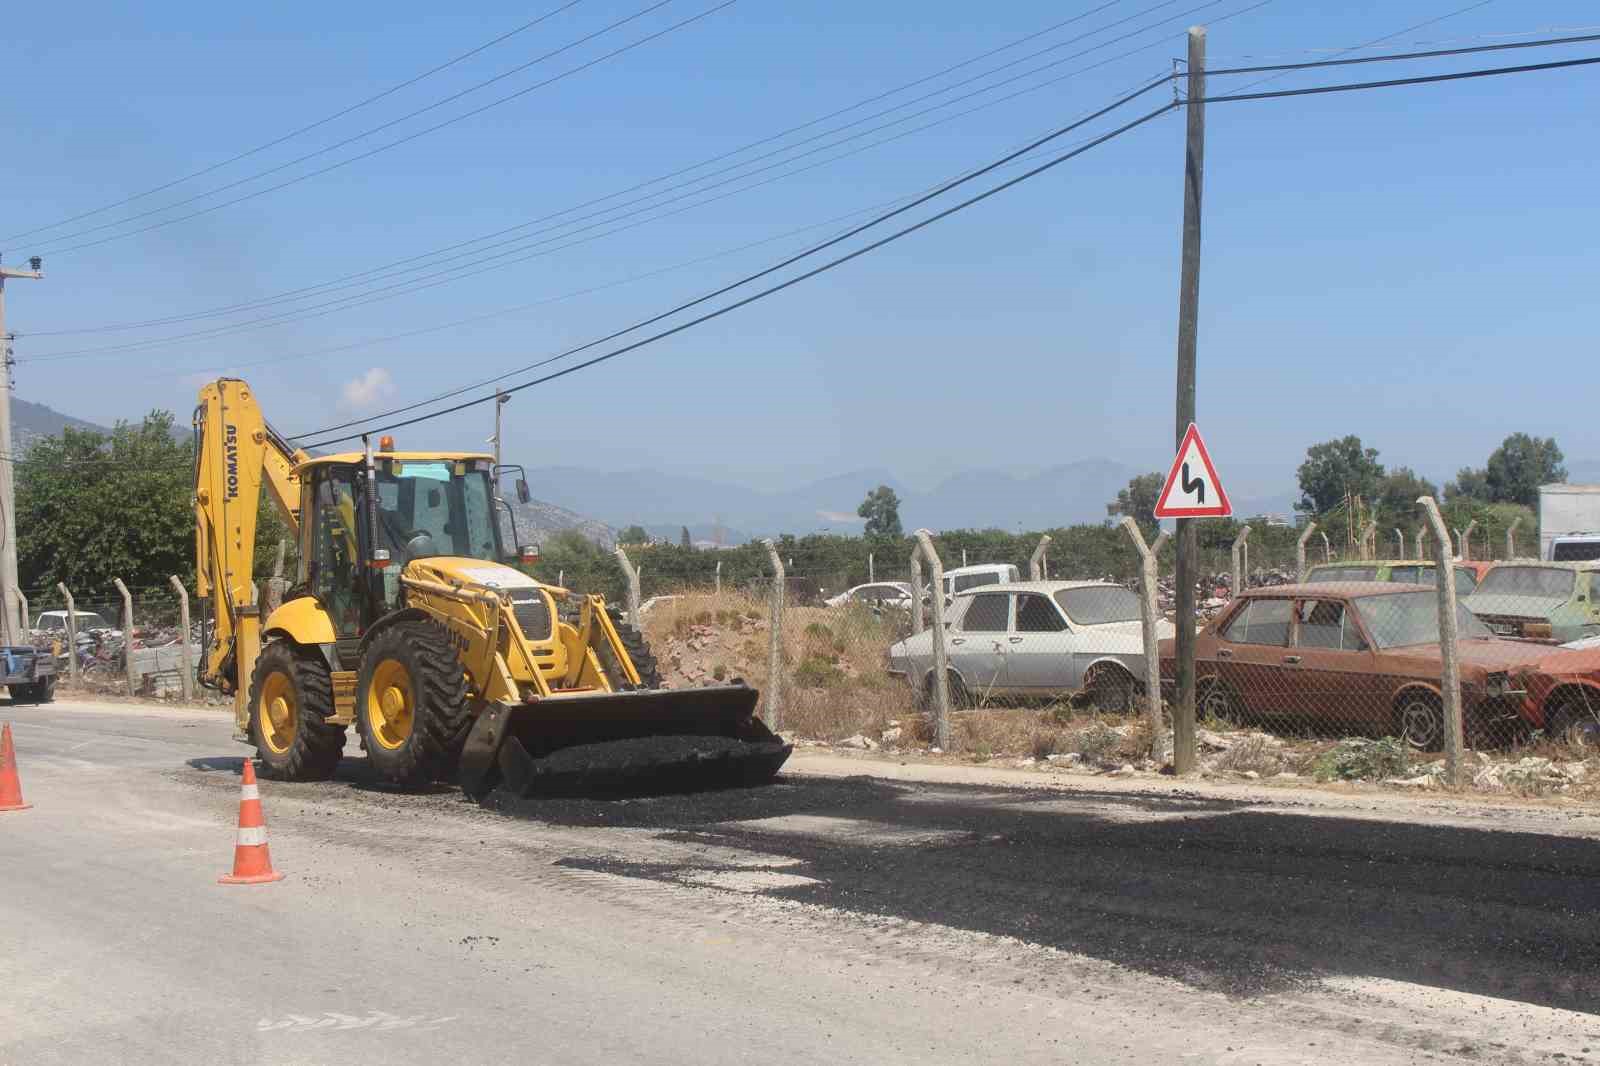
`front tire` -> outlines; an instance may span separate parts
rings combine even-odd
[[[333,712],[331,675],[326,664],[316,652],[298,648],[284,640],[267,644],[259,654],[249,687],[249,733],[264,775],[279,780],[315,781],[331,779],[343,754],[345,728],[326,723]]]
[[[471,722],[463,668],[451,644],[448,632],[432,621],[399,621],[372,638],[362,659],[357,690],[357,718],[369,760],[380,777],[404,788],[421,788],[450,775],[457,743]]]
[[[1595,707],[1583,696],[1567,696],[1550,715],[1547,727],[1547,734],[1553,741],[1587,752],[1600,751],[1600,708]]]
[[[1437,700],[1430,696],[1417,694],[1404,696],[1396,708],[1396,728],[1398,736],[1413,750],[1423,752],[1436,752],[1442,747],[1444,736],[1444,725],[1442,708]]]
[[[1090,703],[1098,713],[1110,715],[1122,715],[1131,712],[1134,702],[1135,682],[1131,675],[1116,666],[1101,665],[1091,672],[1086,688]]]
[[[662,683],[658,661],[650,650],[641,631],[629,624],[621,611],[608,607],[608,613],[626,652],[640,679],[639,690],[652,690],[662,688]],[[601,664],[608,682],[616,693],[635,688],[627,682],[622,667],[616,660],[607,643],[598,645]]]

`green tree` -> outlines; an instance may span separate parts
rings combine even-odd
[[[619,544],[636,545],[649,543],[651,538],[647,531],[641,525],[633,524],[622,530],[618,537]]]
[[[156,410],[139,424],[119,423],[110,434],[66,427],[61,436],[38,440],[16,466],[16,489],[19,577],[24,587],[51,588],[60,581],[76,591],[103,593],[117,577],[134,589],[166,585],[169,575],[192,576],[194,534],[192,441],[173,438],[173,414]]]
[[[892,488],[882,484],[869,493],[858,508],[858,515],[866,520],[864,533],[867,538],[899,538],[904,535],[899,514],[899,498]]]
[[[1364,448],[1359,437],[1352,435],[1322,443],[1308,447],[1306,461],[1298,468],[1298,482],[1303,494],[1299,507],[1321,515],[1331,510],[1350,493],[1371,499],[1375,497],[1385,473],[1376,449]]]
[[[1107,505],[1107,514],[1131,517],[1142,526],[1152,526],[1156,524],[1154,512],[1164,481],[1160,473],[1152,472],[1132,478],[1126,487],[1118,491],[1117,499]]]
[[[680,547],[684,549],[693,549],[692,540],[687,526],[683,526],[681,530]]]
[[[1447,500],[1465,499],[1486,502],[1490,501],[1490,491],[1485,469],[1460,468],[1455,479],[1444,486],[1444,494]]]
[[[1382,524],[1391,524],[1397,520],[1408,520],[1417,513],[1417,499],[1423,496],[1438,497],[1437,486],[1419,475],[1411,467],[1398,467],[1386,474],[1380,482],[1374,501],[1374,506],[1381,518]]]
[[[1564,457],[1554,438],[1542,439],[1518,432],[1508,436],[1490,456],[1484,470],[1489,502],[1514,503],[1529,507],[1537,506],[1539,485],[1565,481],[1567,471],[1563,464]]]

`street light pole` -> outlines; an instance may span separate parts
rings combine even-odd
[[[40,258],[34,256],[27,271],[0,266],[0,447],[5,455],[0,460],[0,537],[0,644],[9,646],[14,643],[12,632],[17,607],[18,577],[15,495],[15,467],[18,456],[11,425],[11,398],[12,336],[5,329],[5,284],[8,279],[39,279],[43,277]]]

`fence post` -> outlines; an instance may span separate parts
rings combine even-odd
[[[1296,548],[1296,579],[1298,583],[1303,583],[1307,580],[1308,572],[1307,559],[1306,561],[1307,550],[1306,546],[1309,539],[1317,529],[1317,523],[1309,520],[1307,525],[1297,541]]]
[[[30,621],[30,608],[28,599],[19,587],[16,591],[20,620],[19,634],[28,634],[31,628]]]
[[[182,670],[181,679],[181,688],[184,701],[193,700],[193,688],[195,673],[191,652],[191,633],[188,595],[183,583],[176,575],[171,575],[169,579],[179,599],[180,621],[181,628],[180,641]]]
[[[627,601],[629,622],[634,628],[639,629],[640,580],[639,573],[630,561],[622,547],[618,546],[614,552],[627,580]]]
[[[868,571],[869,583],[875,583],[875,568],[874,553],[869,552],[868,559]]]
[[[1030,580],[1043,580],[1045,568],[1045,553],[1052,540],[1049,534],[1043,534],[1030,558],[1029,565],[1029,572]],[[1140,541],[1142,545],[1143,540],[1141,535]]]
[[[722,592],[722,559],[716,561],[715,570],[715,590],[719,597]]]
[[[69,675],[73,685],[77,686],[80,680],[76,638],[76,621],[75,602],[71,593],[63,583],[58,583],[57,587],[66,601],[69,669]]]
[[[762,541],[767,548],[774,575],[770,597],[769,668],[767,703],[767,726],[775,733],[781,731],[783,703],[782,624],[786,573],[783,561],[777,552],[772,538]]]
[[[1375,554],[1375,548],[1374,544],[1376,532],[1376,521],[1369,521],[1361,531],[1359,538],[1358,549],[1359,557],[1364,560],[1371,560]]]
[[[1397,535],[1398,553],[1396,558],[1403,560],[1406,558],[1404,533],[1399,527],[1395,527],[1393,531]]]
[[[1414,538],[1416,546],[1418,561],[1423,560],[1426,556],[1426,543],[1430,528],[1426,525],[1422,525],[1418,530]]]
[[[1159,656],[1157,587],[1158,575],[1158,553],[1169,536],[1165,530],[1160,531],[1154,543],[1148,547],[1134,518],[1123,516],[1122,523],[1140,556],[1141,627],[1146,665],[1146,704],[1152,739],[1152,758],[1165,763],[1164,738],[1165,727],[1161,711],[1162,707]]]
[[[910,560],[911,583],[913,588],[912,605],[912,620],[913,634],[920,634],[925,628],[923,601],[923,572],[919,544],[913,548]]]
[[[127,690],[130,697],[135,696],[135,686],[132,667],[134,634],[133,619],[133,603],[131,593],[120,578],[114,578],[114,584],[123,597],[123,630],[124,634],[123,653],[123,663]]]
[[[1321,532],[1320,534],[1324,547],[1324,560],[1325,564],[1331,561],[1331,545],[1326,532]]]
[[[564,577],[564,568],[558,569],[558,579],[557,583],[558,587],[565,588]]]
[[[962,552],[962,566],[964,567],[968,565],[967,549],[963,547]]]
[[[1231,596],[1236,597],[1245,589],[1245,579],[1242,560],[1245,547],[1251,531],[1251,527],[1245,525],[1232,543],[1232,579]]]
[[[935,681],[935,744],[942,751],[948,751],[950,746],[949,695],[946,635],[944,624],[943,585],[943,568],[929,530],[920,528],[915,534],[919,550],[924,554],[930,569],[932,620],[932,641]]]
[[[1457,599],[1453,576],[1454,562],[1447,551],[1441,551],[1437,569],[1437,595],[1442,672],[1444,743],[1447,779],[1452,788],[1461,785],[1463,739],[1463,721],[1459,672],[1456,615]],[[1448,544],[1449,533],[1435,500],[1427,495],[1417,499],[1441,544]]]
[[[1512,559],[1516,557],[1515,548],[1515,532],[1521,523],[1522,517],[1519,515],[1514,518],[1508,527],[1506,533],[1506,559]]]
[[[1466,528],[1461,533],[1461,539],[1459,556],[1462,561],[1470,561],[1470,539],[1478,524],[1476,519],[1472,519]]]

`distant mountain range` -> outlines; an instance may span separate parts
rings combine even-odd
[[[882,483],[891,486],[901,499],[901,519],[907,529],[1001,528],[1030,530],[1105,520],[1106,506],[1139,470],[1107,459],[1091,459],[1051,467],[1031,475],[1018,475],[1004,470],[973,470],[952,475],[926,493],[911,489],[889,471],[870,468],[825,478],[788,491],[766,491],[709,479],[647,470],[602,472],[576,467],[529,468],[529,483],[536,494],[620,528],[637,523],[654,537],[677,542],[685,525],[697,542],[740,544],[753,537],[788,533],[799,535],[825,531],[842,534],[859,533],[863,523],[854,510],[869,491]],[[1290,514],[1294,496],[1286,495],[1233,501],[1240,514]]]
[[[1133,477],[1145,471],[1108,459],[1093,457],[1023,475],[991,468],[953,473],[930,490],[916,492],[885,468],[866,468],[821,479],[790,490],[764,490],[712,479],[651,470],[601,471],[565,465],[528,469],[528,481],[536,501],[517,507],[518,530],[525,541],[536,541],[566,530],[576,530],[604,547],[614,545],[618,530],[637,523],[655,538],[677,543],[686,525],[696,545],[740,545],[755,537],[783,534],[858,533],[863,525],[855,509],[870,490],[883,483],[894,489],[901,499],[901,519],[906,529],[994,528],[1032,530],[1106,520],[1106,506]],[[64,415],[46,405],[12,399],[14,444],[22,450],[39,437],[57,435],[67,426],[109,432],[105,427]],[[1290,517],[1299,493],[1287,492],[1269,496],[1232,499],[1236,514],[1243,517],[1270,514]],[[1569,481],[1600,484],[1600,461],[1568,461]]]

